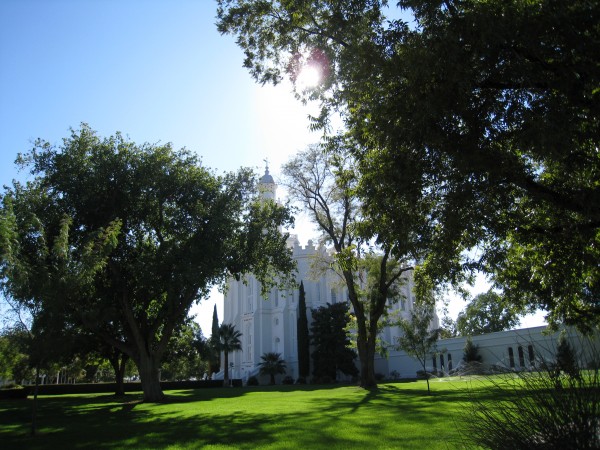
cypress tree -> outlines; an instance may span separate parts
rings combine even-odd
[[[299,377],[308,377],[310,370],[309,345],[308,322],[306,311],[305,291],[302,280],[299,289],[299,297],[297,327],[298,362],[299,366]]]
[[[216,337],[218,336],[219,332],[219,322],[217,312],[216,303],[214,306],[212,322],[211,337],[217,338]]]
[[[220,351],[218,350],[219,336],[219,330],[220,330],[216,304],[214,306],[211,332],[210,345],[212,349],[212,357],[210,362],[209,362],[211,374],[220,370]]]

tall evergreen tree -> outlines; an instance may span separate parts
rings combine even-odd
[[[299,289],[298,317],[297,322],[297,334],[298,356],[298,360],[299,376],[304,377],[308,377],[310,370],[310,361],[308,321],[306,311],[306,303],[304,286],[302,280]]]
[[[219,369],[221,364],[220,357],[220,352],[218,351],[219,335],[219,322],[216,305],[215,303],[213,312],[211,336],[209,342],[209,346],[212,351],[211,354],[212,355],[209,360],[209,370],[211,375]]]
[[[346,328],[350,321],[347,303],[334,303],[311,310],[313,319],[311,327],[311,337],[315,348],[312,354],[314,365],[313,373],[315,377],[329,377],[334,381],[338,371],[348,375],[358,375],[358,370],[354,362],[356,358],[355,352],[350,349],[350,340],[346,332]]]

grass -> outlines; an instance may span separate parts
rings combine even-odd
[[[145,404],[138,393],[119,398],[102,395],[40,396],[38,410],[38,435],[31,437],[29,433],[32,400],[0,401],[0,448],[5,449],[68,448],[72,449],[147,448],[192,449],[202,448],[221,449],[231,448],[250,449],[322,448],[331,449],[371,448],[434,449],[457,448],[459,439],[456,424],[469,400],[468,389],[485,388],[485,383],[462,379],[441,380],[431,382],[432,395],[427,395],[425,381],[381,384],[377,390],[368,391],[352,386],[271,386],[267,387],[206,389],[191,391],[168,391],[169,402],[161,404]]]

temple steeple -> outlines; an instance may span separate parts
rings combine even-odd
[[[276,185],[273,178],[269,172],[268,160],[265,158],[265,174],[260,178],[258,187],[261,198],[276,201]]]

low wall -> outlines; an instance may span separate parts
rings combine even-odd
[[[93,393],[114,393],[116,389],[116,383],[84,383],[80,384],[47,384],[38,386],[38,395],[44,395],[82,394]],[[211,388],[222,387],[224,383],[220,380],[199,380],[195,381],[177,381],[161,382],[161,389],[166,390],[191,389]],[[142,392],[141,382],[134,382],[132,383],[124,383],[124,392]],[[27,386],[31,395],[35,386]]]

